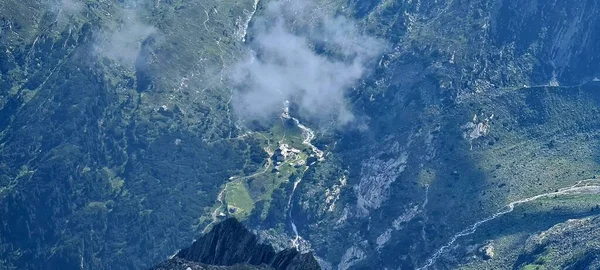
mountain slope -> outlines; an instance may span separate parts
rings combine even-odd
[[[226,102],[231,92],[213,78],[235,53],[242,38],[236,35],[236,14],[246,19],[245,10],[252,10],[252,2],[223,3],[162,1],[156,3],[131,1],[66,1],[2,1],[0,11],[0,222],[0,269],[138,269],[148,267],[164,259],[169,253],[187,243],[210,222],[210,210],[221,185],[232,175],[259,169],[264,160],[250,161],[250,146],[262,150],[256,138],[238,139]]]
[[[392,52],[384,55],[372,76],[351,94],[354,111],[362,113],[369,121],[368,131],[346,133],[333,151],[333,158],[309,170],[300,188],[302,195],[293,202],[293,216],[300,234],[333,269],[362,269],[375,265],[390,269],[402,268],[409,269],[425,266],[435,253],[451,242],[434,261],[434,266],[458,268],[467,254],[453,251],[469,247],[483,247],[490,240],[516,246],[525,245],[523,237],[568,219],[597,213],[589,210],[600,201],[592,196],[569,200],[556,200],[561,204],[546,204],[540,209],[530,209],[535,203],[518,206],[519,213],[543,217],[544,222],[531,217],[525,225],[516,214],[501,217],[502,227],[493,222],[477,227],[476,237],[469,234],[452,241],[453,237],[502,210],[511,202],[571,186],[582,180],[594,178],[598,173],[597,114],[599,65],[583,59],[597,59],[599,25],[594,18],[600,10],[593,1],[516,3],[509,1],[440,1],[436,2],[354,1],[365,28],[376,35],[395,41]],[[340,186],[339,197],[333,205],[327,195]],[[502,269],[511,268],[513,263],[499,264],[494,265]],[[565,208],[564,212],[554,211],[553,207]]]
[[[595,193],[599,173],[600,41],[600,3],[592,0],[555,1],[470,0],[466,1],[330,0],[281,1],[298,12],[268,14],[269,1],[233,1],[171,0],[143,1],[9,0],[0,3],[0,269],[141,269],[157,264],[224,216],[236,216],[279,249],[295,246],[314,253],[323,269],[495,268],[502,269],[551,266],[554,262],[567,266],[596,263],[595,239],[576,236],[587,242],[574,254],[565,255],[568,238],[556,235],[552,243],[531,241],[542,232],[580,235],[598,213],[599,196]],[[273,55],[257,49],[255,40],[264,36],[265,16],[289,21],[290,29],[281,30],[307,45],[286,55],[273,56],[275,64],[299,55],[287,70],[274,68],[262,74],[270,85],[233,87],[229,82],[229,68],[245,61],[249,49],[255,49],[253,64]],[[281,118],[282,103],[274,105],[278,115],[262,121],[244,121],[245,115],[236,114],[234,94],[272,85],[279,87],[290,81],[295,84],[314,83],[296,94],[315,94],[304,103],[293,100]],[[328,40],[367,44],[375,38],[387,48],[368,52],[380,54],[350,66],[356,47],[348,43],[327,44]],[[330,119],[316,119],[320,112],[341,107],[355,118],[349,125],[326,125]],[[324,72],[311,75],[292,64],[308,60],[339,59]],[[282,39],[274,38],[259,48],[289,48]],[[344,35],[310,36],[318,26]],[[585,227],[569,226],[569,219],[581,220]],[[282,148],[294,153],[292,158],[282,160]],[[224,252],[225,260],[242,257]],[[330,88],[340,90],[331,101]],[[272,95],[261,95],[255,101],[270,99]],[[577,192],[560,193],[575,186]],[[173,263],[190,263],[178,257]],[[318,13],[331,20],[317,20]],[[355,73],[346,77],[349,65]],[[343,87],[328,84],[340,80]]]
[[[179,251],[174,257],[167,261],[158,265],[154,269],[158,270],[195,268],[193,266],[212,268],[199,265],[228,266],[232,266],[228,269],[257,269],[298,270],[318,270],[320,268],[317,262],[311,254],[300,254],[298,251],[290,249],[281,251],[276,253],[271,246],[259,243],[257,237],[251,233],[240,223],[235,219],[231,218],[223,221],[214,226],[210,232],[202,236],[198,239],[189,247]]]

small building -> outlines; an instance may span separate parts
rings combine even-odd
[[[286,158],[286,155],[284,151],[280,148],[279,148],[275,150],[273,156],[272,155],[272,160],[276,162],[284,162]]]
[[[304,160],[300,160],[294,165],[297,169],[298,168],[305,165],[306,163],[306,161]]]

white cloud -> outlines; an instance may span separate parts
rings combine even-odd
[[[255,20],[251,33],[250,52],[248,57],[231,68],[231,81],[236,90],[234,94],[234,109],[242,119],[264,119],[280,112],[285,100],[289,100],[298,106],[301,116],[321,120],[334,118],[341,125],[348,123],[354,118],[345,98],[347,92],[366,72],[366,63],[383,52],[385,47],[384,42],[361,33],[352,20],[339,16],[335,17],[323,14],[319,10],[311,1],[279,1],[270,3],[262,16]]]

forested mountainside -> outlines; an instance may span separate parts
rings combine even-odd
[[[277,250],[294,248],[314,254],[322,269],[529,269],[593,267],[598,264],[597,240],[591,232],[600,212],[600,198],[598,137],[600,130],[600,3],[592,0],[556,1],[462,0],[420,1],[386,0],[211,1],[195,0],[114,1],[80,0],[3,0],[0,9],[0,269],[144,269],[158,264],[227,217],[236,217]]]

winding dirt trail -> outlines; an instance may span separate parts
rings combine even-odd
[[[224,205],[224,196],[229,184],[267,173],[272,164],[271,156],[273,155],[273,151],[271,149],[271,141],[263,135],[268,141],[268,145],[265,150],[269,154],[263,170],[257,172],[251,175],[232,177],[228,181],[218,194],[217,199],[218,205],[211,214],[212,221],[203,229],[202,233],[206,233],[213,225],[219,221],[218,216]],[[310,128],[302,124],[298,119],[285,114],[284,118],[292,119],[301,130],[304,138],[303,143],[305,145],[312,149],[319,162],[324,160],[324,152],[314,145],[312,143],[316,136],[314,131]],[[292,216],[292,212],[291,203],[295,194],[296,189],[302,180],[302,176],[295,181],[288,203],[288,215],[290,220],[290,224],[295,235],[294,239],[292,239],[292,246],[298,248],[300,236],[299,235]],[[308,164],[304,171],[305,173],[310,164]],[[244,134],[246,137],[248,134]]]
[[[514,210],[515,206],[536,200],[542,198],[553,196],[584,194],[600,194],[600,185],[594,185],[590,183],[599,181],[595,179],[586,179],[588,180],[583,180],[570,187],[562,188],[555,192],[551,192],[538,195],[512,202],[502,208],[496,213],[475,223],[454,235],[448,243],[440,248],[427,260],[426,264],[419,268],[419,270],[426,269],[432,266],[442,254],[452,246],[458,239],[458,238],[473,234],[481,225],[511,212]]]
[[[271,149],[271,143],[268,139],[268,146],[264,149],[268,154],[268,156],[263,169],[252,174],[251,175],[243,176],[230,177],[229,180],[221,190],[217,197],[217,201],[219,204],[211,214],[212,221],[203,229],[202,233],[206,233],[210,229],[214,223],[218,222],[218,217],[219,211],[223,208],[224,204],[224,196],[227,189],[228,185],[234,183],[238,181],[242,181],[246,179],[258,176],[267,173],[272,164],[271,156],[273,155],[273,151]]]

